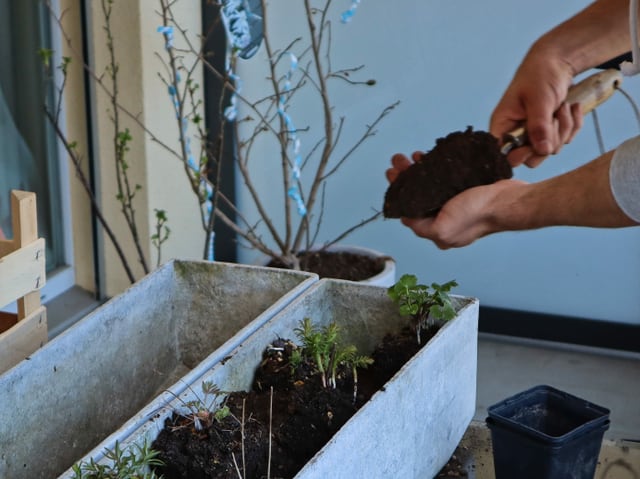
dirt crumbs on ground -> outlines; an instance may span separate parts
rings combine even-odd
[[[501,153],[497,139],[489,133],[481,131],[475,131],[469,126],[466,131],[454,132],[443,138],[438,139],[434,148],[423,155],[420,160],[401,173],[393,183],[389,185],[385,195],[383,211],[386,218],[397,218],[401,217],[422,218],[434,216],[450,198],[469,188],[493,183],[499,180],[511,178],[513,173],[505,155]]]

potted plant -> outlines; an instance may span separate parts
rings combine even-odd
[[[220,111],[222,129],[227,122],[232,122],[236,146],[235,165],[244,186],[239,194],[244,207],[234,223],[225,214],[226,198],[217,198],[221,207],[214,212],[248,246],[266,256],[272,265],[315,272],[323,276],[345,279],[366,279],[369,275],[335,269],[325,273],[323,263],[337,256],[367,258],[373,252],[355,248],[339,251],[329,247],[340,243],[353,231],[380,217],[382,212],[376,211],[367,218],[350,223],[344,232],[328,239],[322,230],[323,222],[331,213],[327,208],[328,182],[337,175],[345,162],[355,160],[361,145],[376,133],[376,128],[398,103],[382,106],[377,115],[357,133],[345,133],[352,130],[345,111],[339,113],[337,99],[352,89],[375,89],[375,80],[362,77],[362,65],[334,68],[333,29],[349,27],[336,21],[341,17],[345,24],[355,10],[356,1],[347,12],[333,2],[308,0],[284,6],[264,1],[245,2],[225,0],[220,11],[229,39],[229,72],[214,72],[231,94],[230,105]],[[257,180],[266,170],[276,173],[277,183],[264,190]],[[286,15],[290,20],[290,29],[276,29],[271,22]],[[396,280],[392,275],[385,285],[390,286]],[[378,271],[383,262],[378,258]],[[349,195],[348,189],[339,194]],[[210,72],[212,66],[205,62]]]
[[[167,100],[173,107],[171,121],[175,123],[177,145],[153,132],[120,98],[122,72],[117,59],[120,53],[110,25],[119,2],[100,0],[110,60],[102,72],[85,63],[84,68],[102,96],[106,94],[109,111],[113,111],[113,146],[118,185],[116,197],[134,243],[136,259],[146,273],[152,268],[141,244],[135,206],[141,193],[130,173],[135,159],[128,156],[129,149],[140,133],[148,136],[183,165],[203,226],[203,259],[213,260],[214,229],[221,223],[232,231],[241,247],[250,248],[274,266],[312,271],[318,256],[377,256],[374,270],[391,270],[385,285],[393,284],[395,267],[392,259],[367,248],[334,251],[350,233],[382,216],[380,210],[354,220],[340,233],[330,233],[328,186],[347,161],[354,160],[362,144],[375,135],[377,127],[398,103],[382,106],[369,122],[356,130],[349,123],[346,110],[338,113],[338,99],[353,90],[375,88],[375,80],[362,77],[362,65],[333,67],[332,29],[344,28],[355,11],[356,1],[347,11],[330,0],[309,0],[285,6],[260,0],[207,2],[206,8],[213,9],[217,20],[211,29],[225,27],[228,46],[226,53],[206,51],[205,35],[197,40],[180,22],[175,1],[158,0],[158,57],[162,63],[158,75],[169,91]],[[75,141],[65,137],[55,105],[47,111],[91,199],[96,216],[119,255],[131,282],[137,278],[124,249],[117,246],[122,240],[102,210],[82,169],[82,156]],[[218,108],[205,125],[200,74],[202,67],[222,91]],[[171,218],[179,212],[156,209],[155,230],[152,239],[160,262],[162,244],[178,232],[170,230]],[[237,199],[227,196],[222,168],[233,168],[239,177]],[[270,20],[276,13],[290,17],[292,28],[284,32],[271,28]],[[368,279],[371,267],[364,273],[328,273],[344,279]],[[275,180],[265,188],[256,181],[267,173]],[[244,75],[247,64],[264,67],[264,71]],[[66,57],[59,69],[65,78],[72,58]],[[231,165],[223,155],[233,149]],[[61,99],[66,84],[65,80],[57,90]],[[50,68],[50,52],[45,52],[45,64]],[[215,62],[226,55],[226,63]],[[260,260],[255,256],[246,262]]]
[[[344,344],[355,346],[360,354],[374,358],[374,362],[357,374],[357,395],[364,394],[370,371],[372,377],[386,377],[386,381],[335,433],[319,452],[312,455],[295,475],[297,479],[315,477],[336,477],[340,478],[433,477],[446,464],[475,413],[478,301],[472,298],[450,297],[455,317],[432,327],[437,329],[429,339],[423,333],[421,346],[417,344],[415,329],[409,326],[385,288],[332,279],[322,279],[299,296],[234,350],[223,363],[218,364],[158,412],[155,417],[134,431],[123,431],[118,440],[122,448],[152,445],[167,424],[200,434],[206,443],[207,431],[195,425],[196,418],[212,418],[218,407],[230,406],[232,416],[226,424],[244,424],[241,434],[246,438],[254,424],[245,418],[253,417],[247,408],[244,422],[237,401],[224,403],[222,391],[249,391],[254,383],[260,383],[276,409],[282,400],[281,393],[270,394],[271,383],[260,373],[256,373],[256,366],[269,364],[271,360],[286,378],[291,374],[288,364],[279,353],[288,349],[297,350],[285,339],[299,337],[297,345],[315,344],[325,359],[317,359],[316,371],[330,386],[331,371],[340,350],[324,340],[334,336],[336,326],[341,333]],[[407,330],[409,343],[415,352],[399,370],[387,370],[381,375],[373,369],[385,366],[385,360],[377,360],[377,347],[386,341],[392,345],[399,330]],[[346,373],[351,368],[345,366],[337,382],[346,381],[348,402],[352,404],[355,375]],[[79,460],[83,464],[110,462],[104,455],[106,448],[95,448],[92,455]],[[241,446],[234,453],[240,472],[243,466]],[[186,418],[186,423],[171,422],[177,411]],[[216,392],[216,400],[206,401],[205,391]],[[284,426],[273,421],[272,430],[281,432]],[[324,410],[327,417],[333,419],[334,409]],[[272,477],[278,477],[277,465],[273,464]],[[279,446],[274,432],[272,451]],[[262,440],[262,446],[268,442],[268,433]],[[69,478],[72,470],[60,477]],[[200,412],[204,403],[208,412]],[[409,349],[403,341],[401,349]]]

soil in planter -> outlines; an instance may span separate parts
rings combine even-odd
[[[317,274],[321,278],[334,278],[355,281],[361,281],[372,277],[382,272],[385,265],[386,257],[373,257],[365,255],[347,252],[325,251],[313,251],[311,252],[303,252],[298,255],[299,256],[302,270],[308,272]],[[282,263],[272,261],[266,266],[285,268]]]
[[[397,179],[390,184],[385,194],[383,210],[385,218],[423,218],[435,216],[445,203],[454,196],[469,188],[493,183],[499,180],[511,178],[513,174],[512,169],[505,156],[500,151],[498,140],[488,132],[474,131],[469,126],[466,131],[453,132],[443,138],[438,139],[434,148],[423,155],[420,159],[398,175]]]
[[[323,388],[319,375],[312,373],[309,365],[303,364],[297,368],[295,375],[291,374],[289,359],[295,347],[290,341],[279,339],[267,349],[255,375],[251,392],[235,392],[228,395],[226,403],[232,413],[220,421],[204,417],[199,421],[201,429],[195,427],[194,419],[176,414],[165,421],[165,426],[153,444],[165,466],[156,471],[168,479],[239,478],[237,467],[241,472],[244,479],[266,479],[268,469],[272,479],[291,479],[324,445],[357,410],[401,368],[419,349],[414,331],[408,328],[399,335],[387,336],[372,354],[374,363],[359,373],[357,393],[355,403],[353,381],[350,371],[340,371],[336,389]],[[422,334],[423,345],[436,332],[435,328]],[[437,477],[466,477],[442,475]]]

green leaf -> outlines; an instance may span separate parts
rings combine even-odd
[[[454,281],[450,281],[444,284],[432,283],[431,288],[434,292],[429,292],[429,287],[423,284],[419,284],[416,275],[404,274],[399,281],[387,290],[388,295],[397,306],[400,316],[409,316],[419,338],[419,332],[429,318],[447,321],[455,317],[456,312],[448,292],[458,284]]]
[[[47,69],[50,65],[51,59],[53,55],[53,50],[51,49],[43,48],[38,50],[38,53],[44,65]]]

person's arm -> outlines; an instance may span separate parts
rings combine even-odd
[[[574,76],[629,51],[631,43],[629,32],[629,0],[597,0],[572,17],[551,30],[534,43],[528,55],[541,54],[546,57],[554,57],[566,63],[571,69]]]
[[[532,146],[515,149],[508,157],[513,166],[524,164],[531,167],[539,165],[548,155],[558,153],[564,144],[570,141],[582,125],[581,112],[576,108],[571,109],[563,103],[575,76],[629,50],[630,42],[628,18],[629,10],[629,0],[598,0],[571,18],[546,33],[533,44],[517,70],[510,84],[494,111],[490,123],[490,132],[499,138],[525,122]]]
[[[503,180],[490,185],[475,187],[461,193],[447,202],[435,218],[419,219],[402,219],[403,224],[411,228],[416,235],[432,240],[441,249],[465,246],[480,238],[496,232],[528,230],[551,226],[624,227],[640,224],[625,214],[613,196],[609,172],[613,152],[609,152],[588,163],[568,173],[536,183],[529,184],[518,180]],[[410,165],[410,161],[402,155],[397,155],[392,159],[393,167],[387,171],[387,178],[393,182],[398,173]],[[632,179],[625,179],[632,182],[626,186],[640,193],[640,185],[634,184]]]
[[[613,152],[608,152],[593,161],[565,174],[536,183],[528,184],[511,191],[514,196],[511,202],[513,208],[501,208],[505,203],[505,198],[498,198],[492,220],[496,231],[523,230],[562,225],[569,226],[604,227],[609,228],[631,226],[637,224],[623,212],[613,196],[610,183],[609,170]]]

